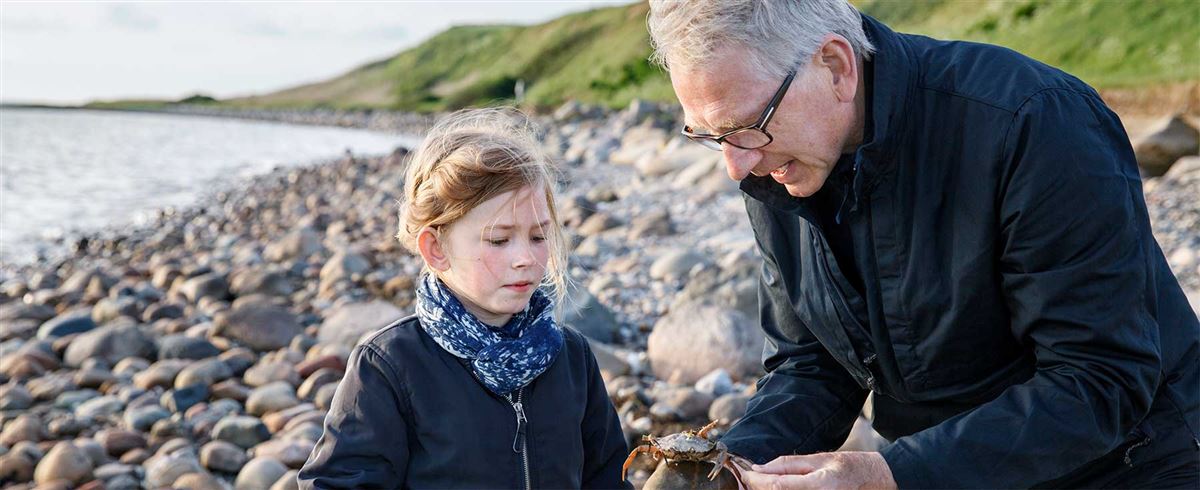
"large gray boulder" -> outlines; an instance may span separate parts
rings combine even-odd
[[[743,315],[735,310],[698,302],[690,302],[679,305],[658,321],[648,339],[647,352],[653,372],[658,378],[684,384],[692,384],[715,369],[723,368],[735,379],[756,379],[761,371],[760,361],[764,340],[761,330]]]
[[[1189,155],[1195,155],[1200,149],[1200,131],[1193,127],[1183,118],[1177,115],[1168,120],[1156,131],[1145,137],[1136,144],[1134,149],[1138,164],[1149,176],[1158,176],[1164,174],[1180,158]]]
[[[390,303],[378,300],[367,302],[351,303],[335,308],[319,328],[318,340],[323,343],[329,342],[342,344],[349,347],[354,347],[364,335],[372,333],[390,324],[405,315],[402,310]]]

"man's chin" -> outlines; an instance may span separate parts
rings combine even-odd
[[[819,189],[819,187],[814,188],[810,186],[802,184],[783,184],[788,194],[794,197],[805,198],[809,197],[816,193]]]

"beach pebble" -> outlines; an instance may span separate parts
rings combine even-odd
[[[86,359],[99,359],[113,365],[128,357],[153,358],[156,354],[157,349],[153,340],[135,324],[116,325],[104,326],[81,334],[72,340],[64,355],[64,361],[68,366],[79,367]]]
[[[93,464],[92,460],[84,450],[70,441],[60,441],[37,463],[34,475],[34,481],[40,485],[60,480],[64,480],[72,484],[82,483],[92,477]]]
[[[226,441],[243,448],[248,449],[270,438],[271,433],[258,417],[244,416],[230,416],[222,419],[217,423],[212,432],[212,439]]]
[[[269,351],[287,346],[295,336],[301,333],[302,329],[297,320],[296,316],[285,308],[266,302],[253,302],[237,305],[229,311],[218,314],[215,320],[212,335],[231,338],[257,351]]]
[[[216,440],[205,444],[200,451],[200,461],[203,466],[211,470],[235,474],[239,472],[249,459],[245,449],[226,441]]]
[[[277,381],[262,386],[253,390],[246,401],[246,411],[252,415],[259,416],[293,407],[299,404],[300,400],[296,396],[294,388],[289,382]]]
[[[158,346],[158,359],[176,359],[195,360],[218,356],[222,352],[206,339],[187,336],[182,334],[175,334],[160,338]]]
[[[268,488],[288,472],[288,467],[281,462],[267,457],[255,457],[243,466],[235,481],[235,490],[258,490]]]

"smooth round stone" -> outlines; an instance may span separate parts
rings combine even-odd
[[[162,443],[155,453],[155,456],[163,456],[171,454],[181,450],[186,450],[192,452],[194,457],[195,455],[191,443],[187,438],[181,437],[168,440],[164,443]]]
[[[282,462],[288,467],[298,469],[302,467],[315,445],[315,441],[297,440],[271,439],[256,446],[251,451],[255,457],[267,457]]]
[[[76,407],[74,412],[77,418],[101,418],[119,413],[125,408],[125,402],[114,396],[102,396],[89,399],[81,403]]]
[[[135,465],[140,465],[152,456],[152,453],[145,449],[134,449],[127,452],[120,457],[119,461],[124,464]]]
[[[315,411],[315,405],[308,403],[302,403],[281,411],[273,412],[261,418],[264,423],[272,433],[278,432],[284,428],[291,419],[304,414]]]
[[[162,405],[172,412],[177,413],[185,412],[189,408],[207,399],[209,392],[208,387],[203,384],[196,384],[187,387],[171,390],[163,394],[160,401]]]
[[[33,477],[36,465],[36,460],[24,454],[10,452],[0,456],[0,481],[21,483],[31,481]]]
[[[151,365],[146,369],[133,375],[132,379],[134,385],[140,388],[149,390],[158,387],[168,388],[173,386],[175,379],[182,370],[190,364],[187,360],[169,359],[159,361]]]
[[[121,317],[137,318],[141,316],[141,308],[136,298],[125,296],[127,297],[108,298],[104,298],[97,302],[92,309],[91,315],[93,320],[98,324],[103,324]]]
[[[184,317],[185,311],[183,307],[177,304],[167,303],[157,303],[150,306],[142,313],[142,321],[149,323],[162,319],[176,319]]]
[[[58,480],[65,480],[73,484],[80,483],[91,478],[93,467],[93,461],[83,449],[68,441],[58,442],[38,463],[34,475],[34,480],[39,484],[46,484]]]
[[[204,471],[194,453],[189,447],[183,447],[170,452],[157,455],[147,460],[144,466],[146,470],[146,481],[152,488],[170,487],[182,476],[189,473],[196,473]]]
[[[202,447],[200,453],[200,461],[203,466],[211,470],[237,474],[249,459],[244,449],[226,441],[217,440],[209,442]]]
[[[235,483],[235,490],[257,490],[270,487],[288,471],[287,466],[276,460],[264,457],[256,457],[247,463],[238,474]]]
[[[296,316],[286,308],[262,301],[257,301],[237,305],[227,312],[216,314],[214,335],[233,339],[257,351],[271,351],[287,346],[296,335],[303,332]]]
[[[81,387],[88,388],[99,388],[106,383],[115,382],[117,378],[106,369],[92,368],[90,369],[84,369],[77,371],[74,379],[76,384]]]
[[[336,355],[325,355],[316,358],[307,360],[302,362],[296,366],[296,370],[300,377],[307,378],[315,372],[321,369],[330,369],[338,371],[344,371],[346,367],[345,361]]]
[[[293,386],[300,385],[300,376],[295,372],[295,368],[292,364],[285,362],[262,362],[249,368],[243,375],[243,381],[248,385],[252,387],[260,387],[278,381],[284,381]]]
[[[750,397],[746,395],[737,393],[730,393],[719,397],[713,402],[708,411],[708,418],[719,422],[724,425],[732,424],[741,419],[744,415],[746,411]]]
[[[175,379],[174,384],[176,388],[184,387],[196,384],[204,384],[210,386],[216,382],[224,380],[233,376],[233,372],[225,362],[218,358],[209,358],[192,363],[179,372]]]
[[[147,431],[158,421],[170,417],[170,412],[157,405],[149,405],[131,409],[125,412],[124,421],[126,426],[133,430],[142,431]]]
[[[131,357],[150,358],[156,354],[156,347],[152,339],[135,324],[122,324],[105,326],[83,333],[73,339],[63,355],[65,363],[69,366],[79,366],[88,358],[100,358],[111,364],[115,364],[124,359]]]
[[[77,438],[72,441],[74,445],[85,453],[89,457],[92,462],[92,466],[96,467],[106,463],[110,460],[103,446],[96,440],[89,438]]]
[[[37,333],[37,338],[42,339],[61,337],[69,335],[83,333],[96,328],[97,324],[92,320],[90,307],[67,312],[59,315],[54,318],[47,321],[40,326]]]
[[[259,360],[259,356],[251,350],[244,347],[233,347],[222,353],[219,358],[227,364],[235,376],[241,376],[252,366],[256,364]]]
[[[24,385],[15,383],[11,383],[0,386],[0,411],[15,410],[23,410],[29,408],[32,404],[34,400],[32,395]]]
[[[323,429],[320,423],[307,423],[289,428],[287,428],[281,439],[290,440],[302,440],[314,442],[318,441],[323,434]]]
[[[174,488],[184,490],[227,490],[228,486],[215,476],[207,473],[189,473],[177,478],[173,486]]]
[[[330,383],[320,387],[314,397],[314,403],[321,411],[328,411],[330,408],[335,394],[338,387],[338,383]]]
[[[299,490],[298,474],[298,470],[290,470],[282,476],[271,486],[269,490]]]
[[[141,448],[145,448],[147,444],[146,438],[139,433],[134,431],[121,429],[105,429],[96,434],[95,438],[101,445],[104,449],[106,453],[114,457],[119,457],[131,450]]]
[[[219,399],[231,399],[241,402],[245,402],[249,396],[252,390],[239,382],[235,379],[228,379],[212,385],[212,397]]]
[[[258,418],[249,416],[229,416],[220,420],[213,429],[212,436],[213,440],[221,440],[229,442],[243,448],[247,449],[269,439],[271,435],[267,427]]]
[[[158,359],[185,359],[198,360],[220,355],[221,351],[209,341],[205,339],[187,336],[182,334],[164,336],[159,342]]]
[[[332,369],[324,368],[318,370],[307,377],[298,389],[297,394],[300,398],[307,400],[312,400],[318,389],[326,384],[332,383],[336,385],[340,381],[343,376],[343,372]]]
[[[142,490],[143,488],[140,478],[128,475],[120,475],[111,479],[104,481],[105,490]]]
[[[94,479],[103,480],[109,480],[123,475],[138,476],[138,468],[132,464],[113,463],[109,463],[97,467],[93,472]]]
[[[91,426],[91,419],[83,420],[71,415],[66,415],[54,419],[48,425],[48,429],[51,437],[57,439],[72,437],[77,435]]]
[[[185,437],[189,436],[187,428],[182,422],[169,418],[159,420],[151,427],[150,432],[152,438],[156,441],[168,440],[174,438]]]
[[[133,357],[135,358],[125,358],[115,364],[113,368],[113,373],[119,376],[131,377],[145,370],[150,366],[150,362],[143,358]]]
[[[246,402],[246,411],[252,415],[259,416],[293,407],[299,404],[300,400],[296,396],[292,385],[284,381],[277,381],[258,388],[252,391]]]

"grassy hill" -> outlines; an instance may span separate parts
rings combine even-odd
[[[333,79],[260,96],[224,101],[231,105],[261,107],[385,108],[416,111],[429,111],[512,101],[516,83],[525,82],[527,104],[541,108],[553,107],[570,98],[620,108],[634,98],[674,101],[665,73],[645,61],[650,53],[645,2],[569,15],[535,26],[457,26],[393,57],[373,62]],[[1099,88],[1145,87],[1200,79],[1200,6],[1193,0],[854,0],[860,8],[902,32],[918,33],[940,38],[973,40],[1007,46],[1075,74]]]

